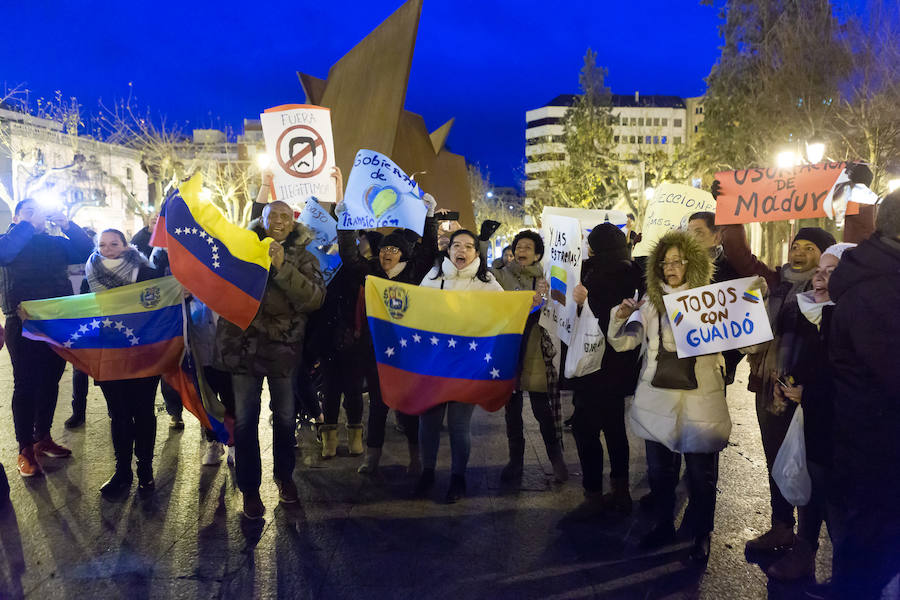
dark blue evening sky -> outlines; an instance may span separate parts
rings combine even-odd
[[[294,72],[300,70],[324,78],[332,64],[402,3],[398,0],[299,2],[209,2],[205,1],[97,2],[30,0],[6,6],[0,28],[0,85],[26,84],[33,96],[52,96],[55,90],[77,97],[87,111],[95,111],[98,97],[108,101],[127,94],[130,81],[140,103],[171,121],[190,122],[189,128],[228,125],[239,131],[243,117],[256,117],[266,107],[305,99]],[[628,3],[593,0],[425,0],[405,108],[423,115],[430,130],[454,116],[457,120],[448,145],[489,171],[496,185],[517,185],[523,177],[525,111],[542,105],[559,94],[578,92],[578,74],[588,46],[598,53],[598,63],[609,68],[608,85],[617,93],[701,95],[705,88],[704,80],[718,55],[718,7],[701,6],[698,0],[634,0]]]

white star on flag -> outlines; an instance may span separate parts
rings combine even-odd
[[[196,235],[198,232],[197,228],[193,228],[192,227],[191,232]]]
[[[214,240],[211,235],[210,237],[207,238],[207,243],[211,245],[214,244]]]
[[[451,348],[455,348],[457,342],[455,341],[457,340],[450,338],[452,339],[448,340],[448,347]]]
[[[407,345],[407,340],[405,339],[400,339],[399,342],[401,346],[405,348]]]
[[[85,324],[84,324],[79,327],[79,333],[87,333],[88,331],[88,326]]]
[[[131,345],[136,345],[139,343],[139,339],[137,337],[133,337],[130,339]]]
[[[99,320],[95,319],[90,324],[93,329],[97,329],[100,327],[101,323]]]
[[[492,357],[490,353],[487,353],[484,357],[484,359],[486,362],[490,362],[492,359]]]
[[[134,335],[133,329],[127,328],[126,327],[125,332],[126,337],[130,337],[128,338],[134,337],[133,333]]]
[[[388,357],[392,357],[394,355],[395,351],[393,347],[388,347],[385,352],[385,353]]]
[[[413,338],[414,342],[419,343],[421,340],[421,336],[417,334],[413,334]]]
[[[439,340],[438,339],[437,337],[433,336],[430,339],[432,345],[437,345]]]
[[[76,332],[71,335],[71,340],[76,340],[80,338],[81,336],[80,334]]]
[[[214,261],[213,264],[214,268],[219,268],[220,264],[218,261]]]
[[[106,318],[102,323],[103,326],[108,327],[112,326],[112,321],[108,318]]]
[[[217,252],[218,248],[216,245],[213,245],[212,248],[212,252],[215,253]]]
[[[180,235],[182,233],[182,229],[181,228],[177,228],[176,227],[175,232],[176,235]]]
[[[205,239],[207,235],[206,232],[201,230],[199,234],[199,235],[201,239]]]
[[[490,373],[493,379],[499,378],[499,371],[497,368],[495,368],[490,371]]]
[[[469,343],[469,349],[473,351],[477,349],[477,345],[478,345],[474,340]]]
[[[115,324],[115,328],[120,331],[122,331],[125,327],[124,323],[120,321],[117,321]]]
[[[70,348],[73,346],[73,342],[72,341],[68,341],[63,344],[66,348]]]

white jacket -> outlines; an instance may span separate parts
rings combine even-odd
[[[481,258],[477,257],[467,266],[460,270],[455,267],[448,257],[444,257],[441,267],[442,276],[435,278],[438,273],[438,267],[433,267],[421,282],[420,286],[460,291],[464,290],[503,291],[502,287],[496,280],[489,270],[487,272],[488,282],[476,278],[476,274],[480,265]]]
[[[643,343],[644,347],[642,368],[629,416],[631,428],[641,438],[661,443],[672,451],[682,453],[707,453],[718,452],[726,446],[731,430],[731,422],[725,398],[725,389],[723,373],[724,361],[720,353],[696,357],[695,371],[698,387],[694,390],[678,390],[653,387],[651,383],[656,371],[659,341],[659,316],[655,306],[645,297],[645,302],[639,309],[642,327],[629,326],[629,332],[622,330],[626,320],[615,317],[619,306],[612,307],[607,339],[611,346],[618,352],[630,350]],[[663,315],[663,343],[666,350],[675,351],[675,341],[667,317]],[[665,292],[676,291],[666,287]]]

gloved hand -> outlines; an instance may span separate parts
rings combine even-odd
[[[482,222],[480,229],[479,240],[484,241],[488,241],[500,226],[499,222],[491,220],[486,220]]]
[[[715,201],[721,193],[721,184],[718,180],[714,180],[711,186],[710,192],[713,197]]]
[[[423,202],[427,208],[426,217],[434,217],[436,207],[437,203],[434,197],[430,193],[425,193],[423,198]]]
[[[845,171],[850,180],[854,184],[862,184],[869,188],[873,180],[874,176],[870,168],[866,164],[860,163],[849,163],[846,168]]]

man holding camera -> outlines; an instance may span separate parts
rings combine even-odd
[[[12,408],[15,432],[19,446],[18,469],[23,478],[39,475],[43,472],[37,456],[60,458],[70,456],[71,451],[55,443],[49,435],[58,395],[58,384],[65,368],[65,361],[45,343],[25,338],[22,334],[22,320],[18,312],[21,301],[44,299],[72,295],[72,289],[66,266],[85,262],[93,249],[93,240],[79,227],[69,221],[61,209],[49,209],[30,197],[16,204],[12,226],[0,238],[0,273],[2,280],[2,307],[6,320],[6,341],[13,368],[14,385]],[[60,230],[65,235],[52,235],[47,227]]]

